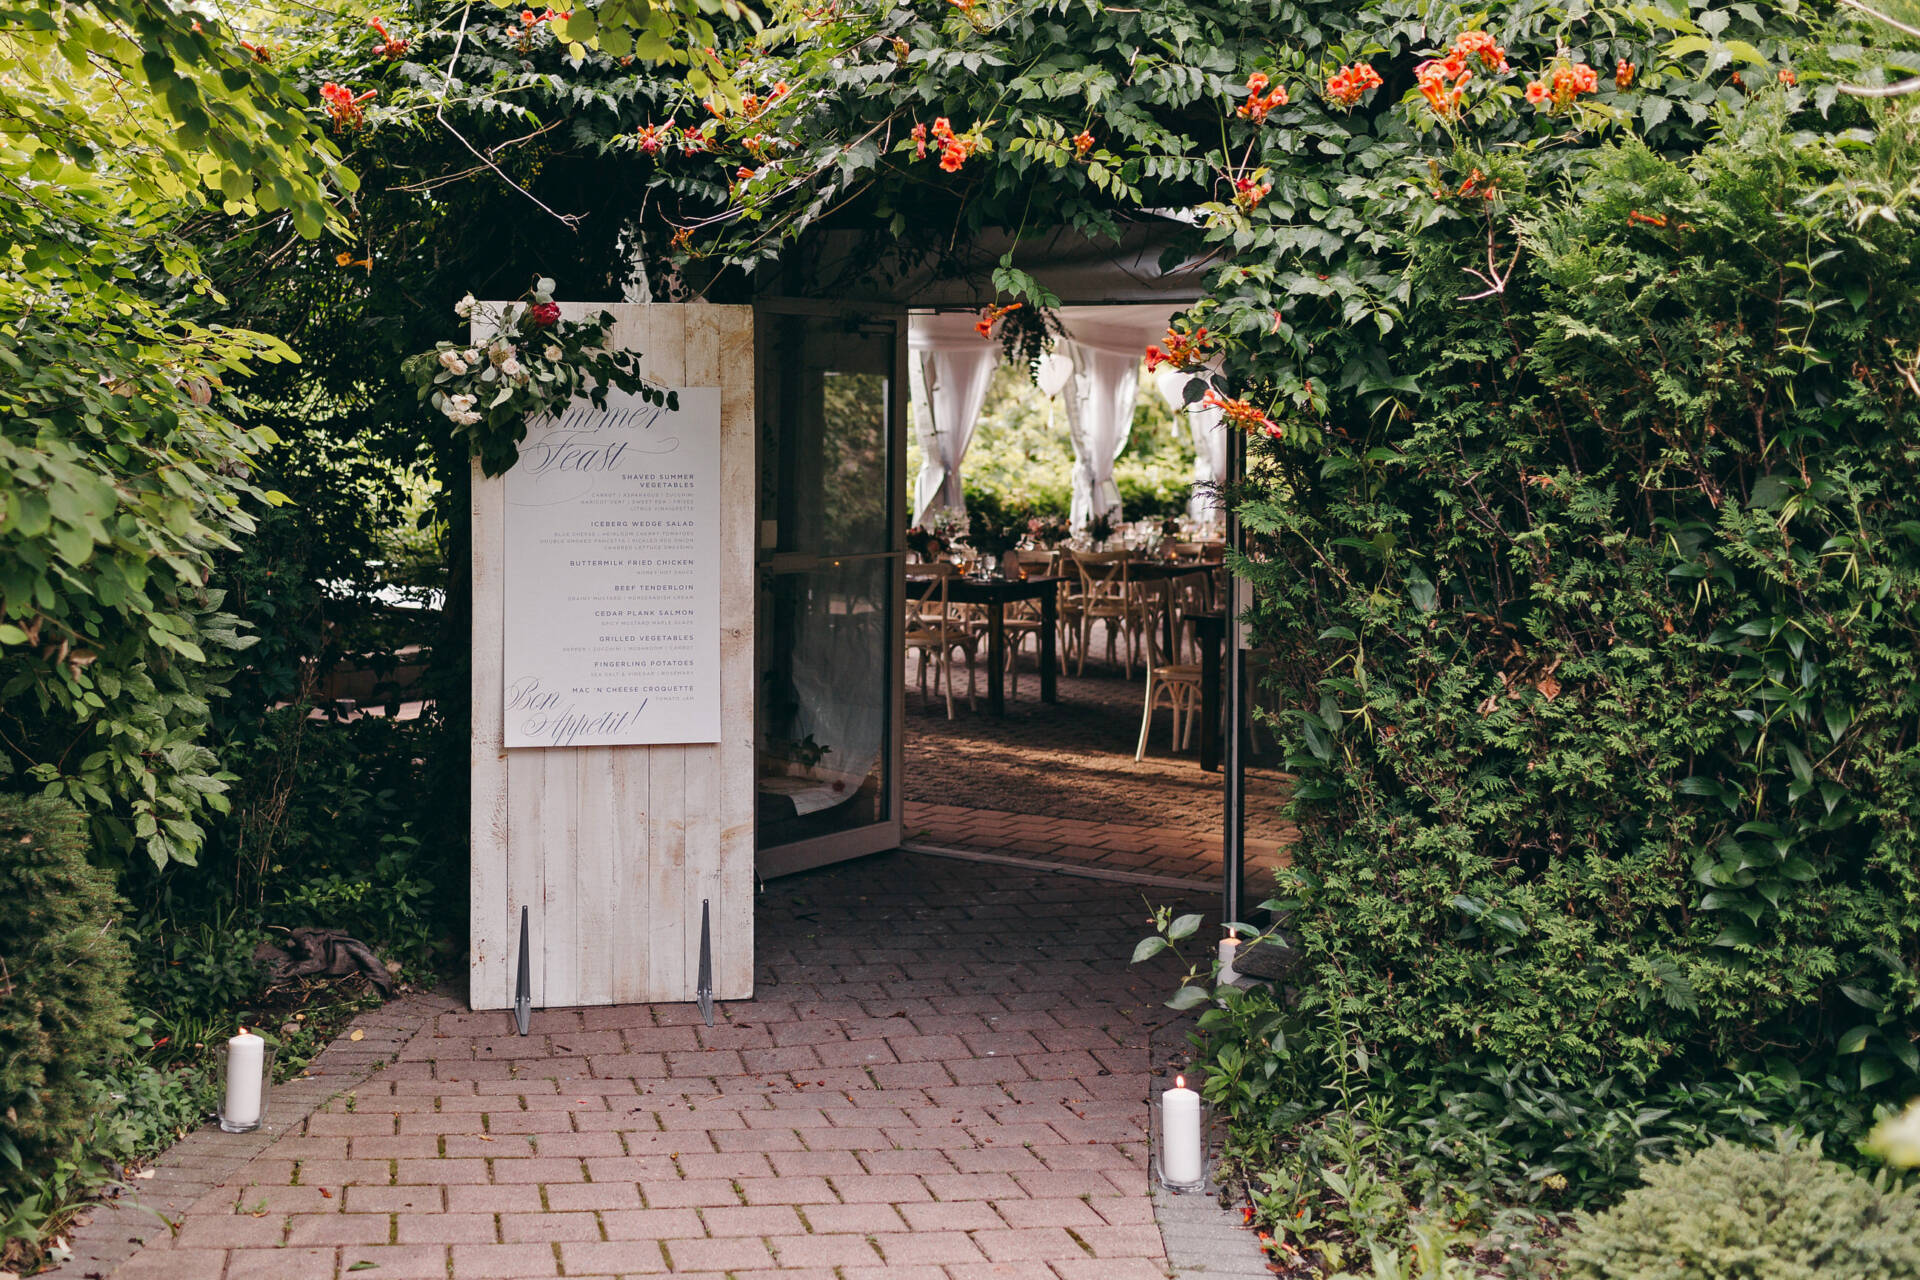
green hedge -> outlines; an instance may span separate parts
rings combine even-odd
[[[83,817],[69,805],[41,796],[0,795],[0,952],[0,1192],[32,1171],[45,1153],[63,1150],[88,1129],[94,1091],[86,1076],[126,1046],[131,1031],[125,994],[131,965],[120,927],[121,904],[107,876],[87,864]]]
[[[1259,445],[1275,484],[1245,509],[1258,538],[1256,629],[1276,660],[1301,833],[1286,894],[1308,974],[1306,1007],[1327,1006],[1400,1067],[1492,1059],[1637,1078],[1732,1063],[1892,1100],[1920,1087],[1913,1033],[1920,992],[1920,398],[1912,379],[1920,312],[1912,133],[1897,126],[1852,138],[1771,90],[1722,117],[1726,134],[1692,159],[1667,159],[1630,140],[1604,150],[1576,181],[1539,183],[1512,158],[1471,156],[1503,189],[1520,223],[1456,223],[1409,238],[1411,292],[1397,364],[1417,373],[1417,390],[1336,400],[1317,449]],[[1499,295],[1479,298],[1490,226],[1512,273]]]

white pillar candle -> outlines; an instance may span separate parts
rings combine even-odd
[[[1217,957],[1219,967],[1217,983],[1222,985],[1235,982],[1239,976],[1234,966],[1240,939],[1232,935],[1222,939],[1218,945]]]
[[[1163,1181],[1175,1186],[1191,1186],[1200,1182],[1203,1175],[1201,1101],[1198,1093],[1185,1087],[1184,1076],[1176,1076],[1176,1086],[1162,1094],[1162,1133],[1161,1170]]]
[[[225,1101],[221,1113],[222,1127],[235,1132],[254,1128],[261,1121],[264,1084],[265,1042],[259,1035],[243,1030],[227,1042]]]

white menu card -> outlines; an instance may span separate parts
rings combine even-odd
[[[510,748],[705,743],[720,739],[720,389],[681,388],[676,412],[612,390],[604,412],[583,397],[558,417],[531,424],[517,463],[505,475],[504,625],[505,745]]]

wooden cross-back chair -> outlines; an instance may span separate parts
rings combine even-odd
[[[1139,606],[1129,574],[1129,552],[1123,550],[1107,552],[1070,552],[1080,585],[1075,612],[1077,627],[1077,675],[1083,675],[1093,623],[1104,620],[1107,624],[1107,658],[1110,663],[1115,661],[1116,644],[1120,642],[1123,669],[1127,678],[1131,678],[1139,627]]]
[[[919,654],[918,681],[923,701],[927,698],[927,668],[930,655],[936,670],[936,681],[944,693],[948,720],[954,719],[952,676],[953,655],[957,650],[965,655],[969,679],[968,708],[977,709],[975,674],[980,635],[968,624],[962,608],[949,600],[949,582],[960,573],[957,565],[941,562],[905,566],[907,611],[904,650]]]
[[[1038,664],[1041,649],[1040,636],[1043,620],[1040,603],[1037,599],[1012,602],[1004,620],[1007,645],[1007,667],[1010,695],[1018,695],[1018,659],[1030,640]],[[1045,550],[1019,550],[1012,555],[1023,576],[1034,578],[1053,576],[1057,571],[1059,557],[1057,552]]]
[[[1146,655],[1147,675],[1141,729],[1136,749],[1136,762],[1144,759],[1154,712],[1163,700],[1169,708],[1172,720],[1171,748],[1176,751],[1191,744],[1201,707],[1202,667],[1197,663],[1179,663],[1176,655],[1163,654],[1160,649],[1160,633],[1157,627],[1147,624],[1141,633]],[[1176,628],[1174,633],[1177,644],[1181,629]],[[1209,731],[1207,726],[1201,726],[1201,732]]]

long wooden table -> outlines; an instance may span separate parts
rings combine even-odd
[[[1040,676],[1042,701],[1049,703],[1057,702],[1057,675],[1056,644],[1058,587],[1063,579],[1055,576],[988,580],[960,575],[947,580],[947,597],[950,602],[986,605],[988,622],[988,699],[991,715],[1005,716],[1006,627],[1005,622],[1006,605],[1011,601],[1036,600],[1040,603]]]

